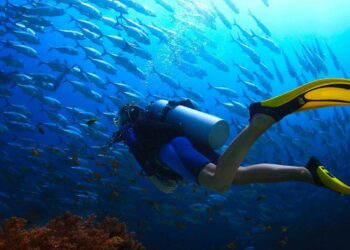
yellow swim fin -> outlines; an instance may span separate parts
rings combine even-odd
[[[298,112],[310,109],[333,106],[344,105],[350,105],[350,79],[336,78],[327,78],[310,82],[278,96],[260,102],[254,103],[249,107],[250,115],[250,121],[254,115],[258,113],[263,113],[272,116],[277,122],[285,116],[291,113]]]
[[[326,187],[332,190],[341,194],[345,194],[350,195],[350,187],[338,179],[334,176],[323,166],[319,166],[316,171],[321,181],[324,185]]]
[[[314,181],[316,185],[325,187],[330,189],[341,194],[345,194],[350,195],[350,187],[348,186],[333,175],[323,166],[322,165],[318,159],[314,157],[311,157],[309,161],[306,166],[306,167],[311,173],[313,177]]]

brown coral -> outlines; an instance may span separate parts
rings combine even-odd
[[[92,214],[84,221],[82,217],[66,212],[65,214],[48,222],[44,227],[33,227],[26,230],[27,219],[13,217],[5,221],[0,231],[0,250],[45,250],[49,249],[72,250],[145,250],[142,244],[134,240],[134,235],[131,233],[127,233],[125,224],[119,223],[117,218],[105,217],[102,223],[94,223],[96,217]]]

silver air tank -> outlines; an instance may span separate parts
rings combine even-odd
[[[226,141],[229,135],[229,127],[228,123],[224,120],[215,116],[192,109],[182,105],[178,105],[173,108],[167,113],[165,117],[165,121],[171,124],[180,125],[185,134],[190,138],[194,139],[214,149],[220,148]],[[167,100],[158,100],[151,104],[148,109],[151,114],[161,119],[163,112],[164,108],[167,106],[168,102]]]

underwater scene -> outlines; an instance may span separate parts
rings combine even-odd
[[[132,249],[173,250],[177,249],[240,250],[349,250],[347,239],[350,228],[350,183],[349,158],[350,84],[349,75],[350,2],[345,0],[282,0],[1,0],[0,5],[0,231],[0,249]]]

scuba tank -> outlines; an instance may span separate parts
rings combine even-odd
[[[229,135],[229,124],[224,120],[215,116],[196,110],[190,100],[187,100],[178,102],[163,100],[159,100],[152,103],[148,106],[148,112],[156,118],[174,125],[180,126],[184,132],[188,137],[215,149],[219,148],[224,145]]]

